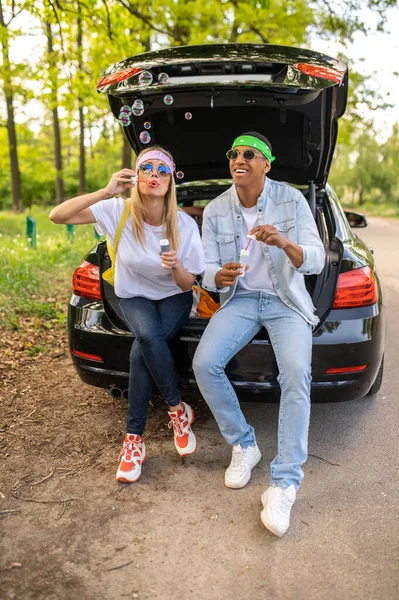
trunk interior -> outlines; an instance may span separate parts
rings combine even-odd
[[[279,181],[294,182],[298,185],[307,185],[311,181],[324,186],[335,145],[337,132],[336,103],[336,87],[322,91],[301,91],[296,94],[272,92],[268,94],[257,90],[213,90],[192,93],[174,92],[172,106],[166,106],[157,94],[143,97],[144,114],[134,118],[134,122],[123,130],[136,154],[144,147],[139,137],[145,130],[151,143],[163,145],[172,153],[178,170],[184,174],[183,182],[195,182],[201,180],[229,178],[228,162],[225,157],[226,150],[230,147],[232,140],[244,131],[265,131],[273,146],[273,153],[276,157],[270,177]],[[124,104],[120,98],[110,97],[111,107],[116,117]],[[131,97],[123,100],[130,106],[135,100]]]

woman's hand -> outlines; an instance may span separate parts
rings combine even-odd
[[[126,168],[113,174],[108,184],[104,189],[108,196],[112,197],[136,186],[132,181],[132,178],[137,176],[134,170]]]
[[[177,286],[179,286],[183,292],[190,290],[196,277],[184,268],[182,263],[177,257],[176,251],[171,250],[161,254],[161,259],[162,267],[166,269],[171,271],[172,276]]]
[[[176,251],[172,250],[171,250],[161,254],[161,260],[162,266],[166,269],[170,270],[175,269],[180,265],[180,261],[177,257]]]

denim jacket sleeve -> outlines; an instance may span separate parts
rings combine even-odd
[[[210,206],[208,205],[205,209],[203,214],[202,233],[202,240],[206,265],[206,269],[203,276],[202,286],[206,289],[215,292],[225,292],[229,290],[229,287],[218,289],[215,282],[215,277],[217,273],[222,267],[218,244],[216,240],[217,236],[217,232],[215,229],[214,223],[210,215]]]
[[[317,229],[316,223],[309,206],[303,195],[299,192],[297,197],[296,220],[297,237],[298,243],[301,247],[303,252],[303,262],[299,267],[295,267],[289,259],[289,264],[298,272],[305,275],[312,274],[317,274],[321,272],[325,263],[325,251]]]

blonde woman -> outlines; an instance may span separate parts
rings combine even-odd
[[[205,265],[200,235],[195,221],[177,207],[175,184],[173,174],[175,167],[172,156],[162,148],[154,146],[145,149],[138,155],[135,170],[125,169],[113,174],[109,183],[104,189],[68,200],[53,209],[49,218],[56,223],[69,224],[83,224],[94,223],[97,231],[109,235],[111,245],[124,208],[124,198],[114,196],[131,189],[130,202],[131,219],[128,219],[119,243],[115,271],[115,292],[120,300],[120,306],[129,327],[135,336],[130,355],[130,375],[128,393],[128,412],[126,434],[116,475],[117,481],[134,482],[139,479],[146,454],[143,437],[152,387],[154,380],[168,407],[171,428],[173,425],[175,448],[182,457],[196,451],[196,438],[190,427],[194,417],[193,409],[181,400],[175,377],[173,360],[168,344],[176,335],[189,316],[192,304],[192,286],[196,275],[204,271]],[[160,239],[169,240],[169,250],[160,254]]]

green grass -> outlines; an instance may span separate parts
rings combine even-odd
[[[0,213],[0,326],[13,330],[23,328],[25,319],[30,318],[34,327],[54,328],[64,325],[66,317],[66,305],[71,287],[71,276],[85,255],[96,242],[93,225],[77,226],[74,242],[68,241],[66,225],[55,225],[48,219],[48,212],[43,212],[43,209],[33,209],[29,214],[36,220],[37,242],[36,249],[32,248],[26,237],[26,214],[18,215],[2,211]]]
[[[356,212],[358,212],[367,215],[386,217],[393,218],[399,218],[399,204],[389,203],[385,203],[383,204],[367,202],[361,205],[355,204],[344,203],[345,209],[349,210],[351,209]]]
[[[34,345],[30,347],[27,351],[27,355],[31,357],[41,353],[46,353],[48,349],[44,346],[40,344],[38,345]]]
[[[366,213],[371,215],[376,216],[395,218],[399,218],[399,204],[388,204],[374,205],[374,207],[371,203],[367,203],[363,206]]]

